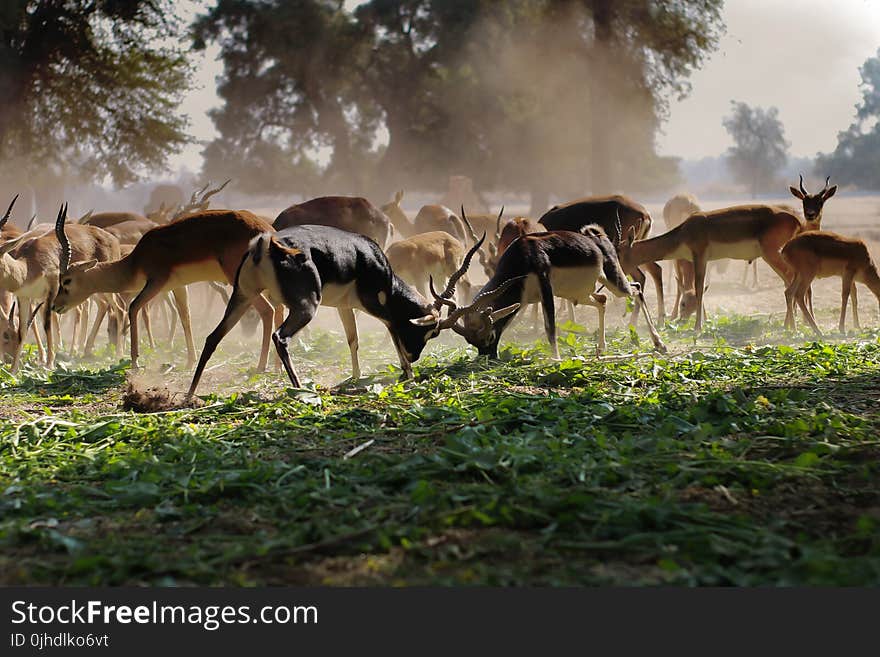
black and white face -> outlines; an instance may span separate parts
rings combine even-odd
[[[412,363],[418,360],[428,341],[438,336],[440,332],[438,315],[436,323],[431,325],[423,326],[416,325],[410,322],[405,323],[397,333],[398,347],[406,358],[408,362]]]
[[[497,349],[501,334],[501,327],[492,320],[490,314],[486,312],[475,312],[465,315],[463,323],[464,330],[460,332],[468,343],[477,348],[479,354],[491,357],[497,357]]]
[[[789,187],[792,195],[801,200],[803,205],[804,217],[808,223],[813,224],[817,227],[820,222],[824,203],[836,193],[837,189],[837,184],[828,188],[827,187],[817,194],[808,194],[803,190],[793,187]]]

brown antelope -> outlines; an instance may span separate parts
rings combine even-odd
[[[68,227],[69,235],[65,236],[63,229],[67,208],[65,203],[59,212],[56,222],[56,232],[32,238],[27,233],[0,246],[0,286],[14,292],[19,301],[19,313],[18,342],[14,347],[13,370],[17,370],[20,362],[21,348],[26,330],[30,323],[30,299],[44,303],[43,324],[47,339],[46,366],[50,369],[54,367],[55,345],[52,321],[51,306],[58,287],[58,280],[71,254],[81,260],[89,260],[93,262],[105,262],[119,259],[120,247],[117,239],[102,229],[92,226],[72,225]],[[79,306],[79,302],[69,307]]]
[[[687,318],[695,311],[696,295],[694,291],[694,271],[692,261],[685,259],[674,260],[674,275],[676,286],[676,296],[671,317],[672,320]],[[674,196],[664,205],[663,212],[664,221],[667,231],[677,227],[690,215],[702,211],[694,195],[681,193]]]
[[[652,225],[651,216],[642,205],[622,195],[613,195],[582,198],[551,208],[539,219],[539,223],[545,226],[547,230],[565,230],[577,232],[583,229],[586,225],[595,224],[600,225],[615,247],[619,248],[624,236],[632,230],[638,239],[645,239],[650,232]],[[662,323],[665,319],[665,311],[662,270],[655,262],[644,262],[645,268],[654,280],[658,299],[658,321]],[[631,266],[621,261],[625,272],[638,282],[642,291],[644,291],[646,277],[638,266]],[[633,326],[637,320],[638,306],[637,304],[630,321]]]
[[[749,261],[762,257],[787,285],[792,277],[791,269],[782,258],[780,250],[787,241],[805,229],[805,224],[797,214],[783,207],[763,205],[744,205],[693,214],[675,228],[657,237],[637,241],[633,229],[621,245],[620,252],[621,264],[628,268],[636,267],[643,263],[665,260],[688,259],[693,263],[695,274],[696,313],[695,330],[701,331],[703,318],[702,310],[707,266],[708,262],[724,258]]]
[[[357,329],[353,309],[359,309],[381,320],[387,327],[399,357],[404,379],[412,377],[412,363],[418,359],[427,342],[452,324],[440,317],[441,303],[432,305],[397,275],[376,242],[358,234],[327,226],[303,224],[275,233],[264,233],[253,239],[235,278],[233,292],[222,320],[207,338],[189,390],[190,397],[195,393],[205,366],[221,340],[238,322],[253,299],[265,290],[273,300],[280,302],[289,309],[288,315],[273,335],[273,341],[292,386],[299,387],[300,382],[290,359],[287,342],[311,321],[320,305],[337,308],[344,327],[351,354],[353,378],[360,378]],[[444,295],[451,298],[458,280],[468,268],[478,243],[467,254],[462,265],[449,280]]]
[[[854,326],[860,329],[856,282],[866,285],[880,302],[880,276],[864,241],[860,239],[847,237],[829,231],[812,231],[799,234],[782,247],[782,256],[795,273],[785,291],[786,307],[785,327],[795,330],[794,303],[800,307],[806,321],[818,336],[822,335],[811,308],[806,302],[806,295],[814,278],[840,276],[842,283],[841,305],[838,328],[840,333],[845,333],[845,321],[848,298],[852,296]]]
[[[400,205],[404,196],[404,192],[400,191],[396,193],[393,201],[382,206],[382,210],[388,217],[398,233],[404,238],[408,238],[420,233],[435,231],[445,231],[458,239],[463,243],[467,243],[467,236],[463,222],[451,209],[441,205],[428,205],[422,206],[414,219],[410,220]]]
[[[171,290],[184,330],[188,355],[188,368],[195,360],[195,348],[193,343],[186,285],[204,281],[234,282],[236,271],[252,237],[274,229],[248,211],[205,210],[157,227],[147,232],[128,255],[112,262],[99,263],[85,258],[67,258],[65,263],[75,263],[64,267],[52,308],[61,314],[96,293],[137,293],[128,308],[132,369],[138,369],[138,315],[143,306],[163,291]],[[273,321],[273,307],[260,295],[252,300],[263,321],[263,339],[258,369],[265,370]]]
[[[315,198],[302,203],[290,206],[279,214],[273,223],[273,227],[277,231],[300,225],[308,224],[329,226],[363,235],[372,239],[383,249],[391,239],[393,230],[389,217],[364,197],[329,196]]]
[[[461,266],[467,251],[460,241],[445,231],[432,231],[394,242],[386,249],[385,254],[392,269],[399,277],[419,291],[423,296],[428,297],[429,280],[448,280]],[[461,295],[458,300],[469,300],[471,295],[471,284],[465,272],[460,278],[458,282]]]
[[[638,283],[629,283],[619,264],[615,248],[599,225],[587,225],[580,232],[556,231],[524,235],[512,243],[499,260],[496,273],[475,297],[470,306],[461,308],[435,294],[435,300],[449,307],[446,323],[452,322],[452,329],[461,335],[482,354],[497,359],[498,344],[504,330],[522,305],[540,302],[543,307],[546,333],[554,358],[560,358],[556,337],[554,296],[596,307],[599,315],[597,352],[605,350],[605,295],[595,293],[596,283],[601,282],[616,296],[636,298],[636,304],[645,305]],[[665,353],[666,348],[656,330],[646,308],[645,317],[655,348]],[[495,297],[491,304],[486,300]]]

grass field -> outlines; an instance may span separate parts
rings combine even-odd
[[[240,355],[232,342],[217,354],[202,389],[205,403],[199,408],[152,414],[122,411],[128,369],[105,355],[84,369],[25,369],[17,379],[0,369],[0,584],[422,585],[878,585],[880,572],[880,331],[870,330],[824,342],[782,333],[779,318],[714,315],[702,337],[685,326],[664,329],[671,353],[652,355],[648,339],[635,346],[624,327],[610,335],[608,359],[596,360],[592,331],[572,324],[563,334],[562,361],[551,361],[545,344],[522,322],[507,341],[500,363],[477,358],[454,337],[443,337],[416,366],[416,381],[400,383],[386,336],[371,332],[362,338],[361,355],[370,378],[338,387],[348,350],[338,331],[314,330],[310,342],[294,349],[306,388],[294,391],[275,373],[252,375],[254,354]],[[152,377],[175,389],[186,389],[187,371]],[[155,373],[173,354],[160,351],[145,354]]]

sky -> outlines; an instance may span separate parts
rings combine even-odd
[[[722,14],[728,30],[702,68],[691,75],[692,93],[684,100],[671,102],[669,118],[657,140],[659,153],[691,159],[722,154],[732,143],[721,123],[733,100],[763,107],[777,106],[793,156],[810,156],[835,149],[838,132],[851,125],[860,96],[858,67],[880,50],[880,0],[727,0]],[[196,139],[208,141],[216,134],[206,111],[220,104],[214,90],[216,77],[222,70],[216,46],[197,58],[196,86],[185,99],[181,110],[191,118],[191,132]],[[170,161],[172,169],[200,170],[202,145],[195,144]],[[214,2],[190,0],[181,4],[185,16]],[[356,5],[357,1],[347,0],[346,5]]]

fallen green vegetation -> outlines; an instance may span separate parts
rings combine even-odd
[[[620,330],[609,341],[609,359],[596,361],[593,335],[563,333],[563,361],[550,361],[544,342],[522,330],[516,348],[508,341],[499,363],[477,358],[453,339],[437,345],[416,366],[416,381],[400,383],[384,335],[362,338],[361,354],[370,378],[335,388],[288,389],[278,374],[249,376],[253,356],[217,356],[248,392],[205,396],[201,408],[142,415],[119,410],[127,369],[106,359],[89,369],[61,370],[49,375],[32,368],[17,379],[0,370],[3,418],[0,422],[0,578],[3,584],[296,585],[306,584],[375,585],[878,585],[880,577],[880,333],[870,331],[839,341],[777,343],[782,327],[763,318],[717,317],[698,340],[687,328],[667,328],[670,355],[658,356]],[[314,331],[310,350],[294,349],[305,378],[347,361],[347,349],[340,335]]]

